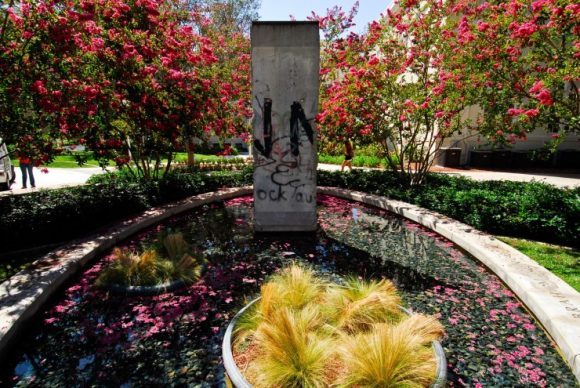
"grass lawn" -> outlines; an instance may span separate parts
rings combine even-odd
[[[525,254],[556,275],[580,292],[580,251],[570,248],[533,241],[503,237],[499,237],[499,239]]]
[[[81,166],[79,166],[75,158],[71,155],[57,155],[52,162],[46,165],[42,165],[42,167],[55,168],[79,168],[100,167],[97,161],[90,159],[85,163]],[[18,159],[15,159],[12,161],[15,167],[19,167],[19,163]],[[109,164],[111,166],[115,166],[114,162],[110,161]]]
[[[41,166],[43,167],[54,168],[79,168],[100,167],[97,161],[93,159],[89,159],[81,166],[79,166],[75,158],[71,155],[57,155],[50,164]],[[212,155],[195,154],[195,162],[217,162],[224,158],[223,157]],[[187,159],[187,153],[176,153],[174,162],[185,162]],[[19,167],[18,158],[12,161],[15,167]],[[113,167],[116,165],[114,161],[109,161],[109,166]]]

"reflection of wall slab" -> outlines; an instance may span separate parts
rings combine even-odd
[[[255,225],[256,231],[311,231],[316,229],[316,171],[317,165],[315,117],[317,113],[319,82],[319,61],[320,43],[318,22],[254,22],[251,30],[252,55],[253,109],[254,113],[253,130]]]

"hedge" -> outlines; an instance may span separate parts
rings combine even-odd
[[[400,184],[395,174],[383,171],[355,171],[347,173],[318,171],[318,184],[322,186],[335,186],[384,196],[415,204],[438,212],[492,234],[524,238],[578,247],[580,236],[580,188],[570,189],[560,189],[548,184],[501,181],[479,182],[464,178],[441,174],[429,174],[424,185],[410,188]],[[25,195],[0,197],[0,234],[3,242],[0,246],[0,252],[24,249],[51,243],[62,242],[78,237],[107,224],[140,212],[150,207],[221,188],[248,185],[252,183],[252,171],[250,167],[238,172],[215,172],[210,174],[178,170],[159,180],[141,182],[123,174],[113,174],[94,176],[88,186],[34,192]]]
[[[355,170],[351,173],[344,173],[324,171],[318,171],[318,181],[319,185],[340,187],[380,195],[414,204],[443,214],[490,234],[510,236],[554,243],[575,247],[580,246],[580,188],[564,189],[538,182],[487,181],[481,182],[462,177],[440,174],[429,174],[426,181],[423,185],[411,188],[401,185],[393,173],[381,171],[365,171]]]
[[[2,241],[0,252],[23,250],[48,244],[63,242],[80,236],[118,220],[141,212],[148,208],[194,195],[217,190],[223,187],[232,187],[250,184],[252,177],[251,168],[236,172],[215,172],[211,174],[176,171],[162,179],[150,181],[138,181],[125,174],[106,174],[92,177],[89,185],[53,190],[43,190],[22,195],[0,197],[0,234]]]

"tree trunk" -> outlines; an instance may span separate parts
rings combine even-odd
[[[188,138],[186,146],[187,156],[187,165],[189,166],[193,166],[194,164],[194,152],[195,144],[189,139]]]

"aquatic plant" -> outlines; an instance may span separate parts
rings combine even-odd
[[[190,253],[191,249],[185,240],[182,233],[178,232],[169,234],[161,239],[160,247],[146,249],[140,254],[126,248],[115,248],[112,255],[113,259],[109,266],[100,274],[96,281],[97,286],[119,285],[124,286],[152,286],[178,280],[193,282],[199,278],[204,264],[204,259],[195,259]]]

